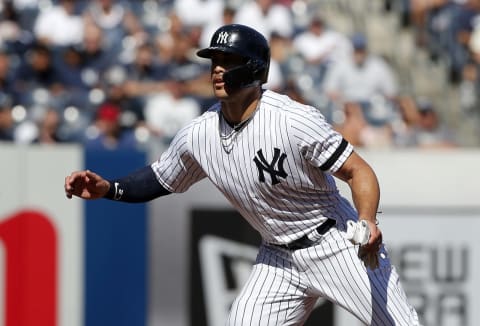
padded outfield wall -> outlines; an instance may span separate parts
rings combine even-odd
[[[86,202],[78,199],[66,200],[63,191],[63,178],[73,170],[88,168],[109,177],[122,175],[149,162],[158,156],[159,152],[108,152],[86,153],[78,146],[24,146],[0,145],[0,326],[67,326],[126,325],[211,326],[222,325],[230,303],[247,275],[255,256],[259,238],[222,197],[218,191],[207,182],[201,182],[185,193],[158,199],[148,204],[128,204],[103,201]],[[480,150],[438,152],[396,151],[362,152],[378,174],[382,190],[380,222],[391,256],[412,302],[423,318],[425,325],[471,326],[480,325],[480,242],[477,237],[480,224],[479,174]],[[320,300],[308,325],[316,325],[349,326],[359,325],[348,314],[326,302]],[[350,198],[348,189],[340,182],[341,192]]]

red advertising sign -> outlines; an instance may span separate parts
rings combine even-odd
[[[5,265],[5,317],[4,326],[57,326],[57,240],[55,227],[47,216],[40,212],[32,210],[23,210],[1,219],[0,228],[0,239],[4,247]]]

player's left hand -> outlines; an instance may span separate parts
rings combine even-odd
[[[380,247],[382,243],[382,232],[378,227],[375,222],[367,221],[370,231],[370,237],[368,243],[359,247],[359,256],[362,260],[367,268],[369,268],[372,270],[378,268],[379,264],[379,257],[378,259]]]
[[[109,182],[104,179],[99,175],[89,170],[83,171],[77,171],[66,177],[64,187],[66,196],[70,199],[75,196],[85,199],[95,199],[102,198],[108,191],[110,186]]]

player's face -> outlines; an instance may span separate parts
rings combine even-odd
[[[245,64],[245,58],[234,54],[231,54],[219,52],[213,55],[211,59],[212,60],[211,71],[211,78],[214,94],[218,98],[220,99],[228,97],[230,95],[225,86],[223,78],[223,74],[227,71],[238,66]]]

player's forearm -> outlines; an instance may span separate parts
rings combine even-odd
[[[352,199],[360,218],[368,220],[375,223],[380,196],[380,190],[377,178],[373,170],[368,167],[360,169],[353,174],[351,178],[347,181],[350,187],[352,194]]]
[[[150,166],[147,166],[123,178],[113,180],[109,180],[110,188],[104,198],[118,201],[134,203],[139,203],[146,202],[164,195],[171,194],[168,190],[161,186]]]
[[[375,222],[380,196],[380,191],[377,177],[373,170],[368,163],[355,152],[354,151],[344,163],[342,167],[335,174],[335,176],[346,182],[349,186],[351,190],[353,202],[360,218],[366,219]]]

